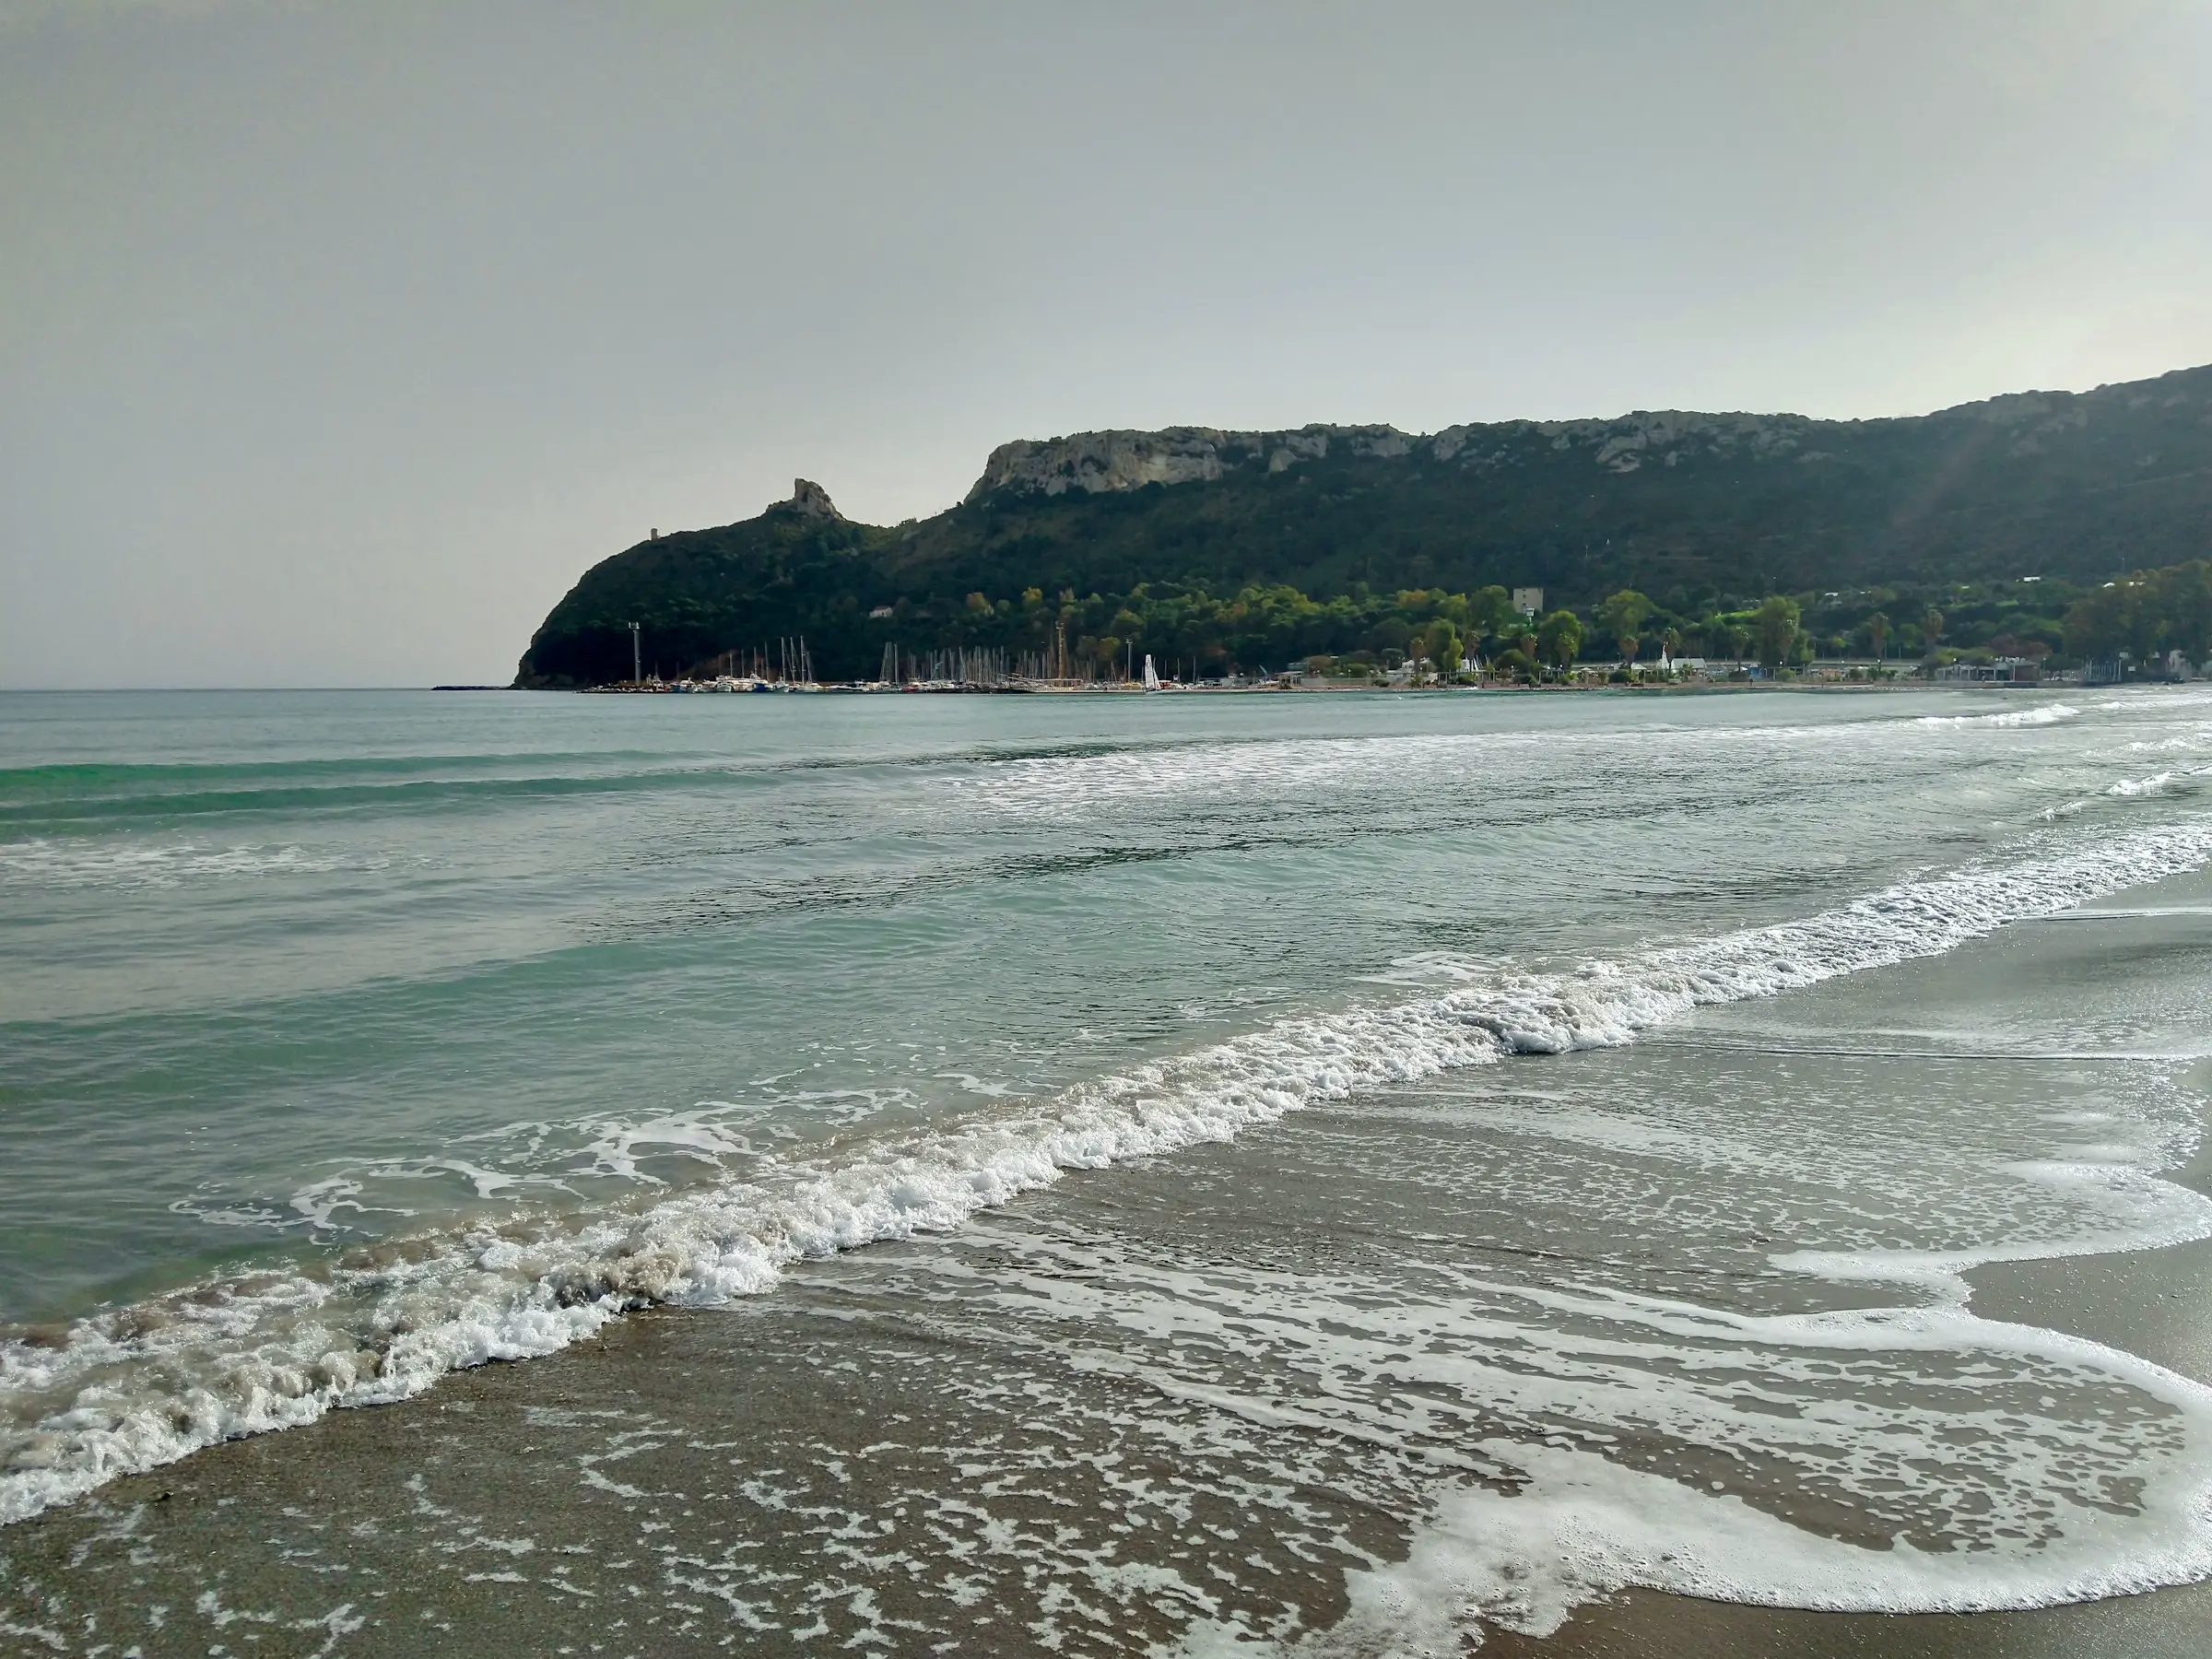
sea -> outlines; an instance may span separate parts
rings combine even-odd
[[[2068,1314],[1986,1309],[1988,1274],[2085,1258],[2155,1265],[2212,1234],[2204,1147],[2212,1020],[2212,688],[1790,693],[572,696],[512,692],[8,693],[0,699],[0,1632],[28,1653],[1457,1653],[1489,1641],[1565,1644],[1586,1610],[1634,1592],[1837,1613],[1971,1613],[2091,1602],[2212,1576],[2212,1361]]]

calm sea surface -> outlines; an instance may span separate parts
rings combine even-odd
[[[2198,1153],[2212,974],[2212,693],[2159,688],[1995,696],[594,697],[340,693],[0,696],[0,1520],[11,1523],[219,1440],[422,1392],[457,1366],[549,1354],[650,1303],[777,1307],[808,1260],[833,1264],[851,1304],[1147,1383],[1158,1420],[1064,1410],[1063,1458],[1157,1431],[1184,1475],[1246,1496],[1300,1480],[1396,1518],[1411,1544],[1378,1550],[1324,1506],[1273,1524],[1350,1584],[1337,1641],[1378,1653],[1474,1618],[1541,1633],[1580,1601],[1628,1583],[1817,1607],[2019,1607],[2212,1573],[2212,1390],[2113,1347],[1977,1316],[1961,1274],[1981,1263],[2149,1248],[2212,1235],[2212,1202],[2171,1176]],[[1275,1565],[1182,1561],[1165,1545],[1149,1554],[1148,1641],[1310,1639]],[[797,1571],[746,1591],[769,1629],[809,1618]],[[933,1409],[951,1425],[989,1392],[949,1359]],[[1065,1568],[1110,1605],[1117,1580],[1087,1543]],[[1143,1501],[1106,1483],[1068,1525]],[[762,1467],[818,1462],[759,1430]]]

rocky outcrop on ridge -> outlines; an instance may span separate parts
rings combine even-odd
[[[1001,489],[1055,496],[1073,490],[1088,493],[1131,490],[1147,486],[1218,480],[1230,471],[1252,466],[1280,473],[1300,461],[1325,459],[1335,445],[1337,453],[1393,459],[1411,453],[1416,440],[1390,426],[1315,426],[1270,433],[1180,426],[1157,431],[1114,430],[1081,433],[1048,441],[1015,441],[993,450],[982,475],[965,498],[970,503]]]
[[[1509,465],[1534,450],[1585,452],[1594,465],[1618,475],[1707,457],[1818,465],[1856,445],[1937,434],[1942,426],[1970,423],[2009,430],[2011,454],[2033,456],[2053,439],[2154,406],[2173,409],[2198,403],[2212,420],[2212,396],[2202,371],[2179,371],[2158,380],[2102,387],[2088,393],[2028,393],[2006,394],[1920,416],[1840,422],[1783,414],[1637,411],[1617,418],[1464,424],[1417,436],[1388,426],[1312,425],[1290,431],[1245,431],[1197,427],[1083,432],[1046,441],[1021,440],[998,446],[964,500],[971,503],[1001,491],[1048,496],[1126,491],[1150,486],[1217,481],[1230,472],[1248,469],[1277,473],[1332,453],[1455,465],[1476,472]]]
[[[779,505],[803,518],[825,520],[841,524],[848,522],[834,505],[826,489],[818,484],[803,478],[796,478],[794,484],[794,494],[789,500]]]

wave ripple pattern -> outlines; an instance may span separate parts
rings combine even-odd
[[[1631,1583],[1788,1606],[1898,1610],[2041,1606],[2212,1573],[2212,1391],[2119,1347],[1977,1314],[1968,1275],[1988,1264],[2149,1250],[2212,1237],[2212,1204],[2181,1176],[2203,1134],[2192,1010],[2202,1006],[2212,699],[2181,691],[2013,705],[1961,694],[1679,699],[881,700],[270,699],[248,740],[221,700],[9,700],[0,737],[0,893],[13,946],[0,1022],[12,1058],[0,1218],[22,1242],[0,1309],[0,1523],[220,1441],[421,1394],[459,1367],[551,1354],[638,1309],[785,1297],[794,1264],[836,1262],[853,1302],[1178,1400],[1179,1455],[1235,1485],[1291,1453],[1406,1523],[1394,1551],[1316,1524],[1314,1549],[1352,1564],[1325,1628],[1224,1562],[1159,1639],[1369,1652],[1558,1626],[1578,1604]],[[2104,942],[2147,926],[2171,973],[2130,976]],[[984,1409],[985,1379],[955,1368],[944,1409]],[[1120,1595],[1091,1540],[1064,1568]]]

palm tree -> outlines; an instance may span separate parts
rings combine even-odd
[[[1783,595],[1768,595],[1756,612],[1754,620],[1762,664],[1771,670],[1778,670],[1788,662],[1799,630],[1800,610],[1794,602]]]
[[[1632,665],[1638,653],[1641,627],[1652,610],[1652,602],[1642,593],[1630,589],[1623,589],[1608,596],[1601,606],[1601,618],[1619,647],[1622,661]]]

